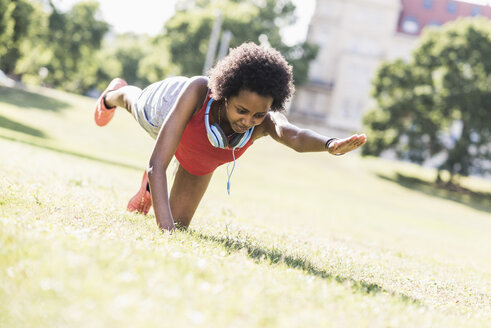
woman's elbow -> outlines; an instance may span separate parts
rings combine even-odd
[[[290,142],[286,145],[290,148],[299,153],[301,153],[305,152],[301,144],[298,139],[299,138],[295,138],[295,139],[290,140]]]
[[[151,158],[148,165],[146,170],[149,177],[154,175],[158,175],[166,172],[167,166],[165,165],[160,161]]]
[[[299,146],[294,147],[296,148],[291,148],[294,149],[296,152],[301,153],[309,152],[303,148]]]

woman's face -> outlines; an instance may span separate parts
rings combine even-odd
[[[273,97],[269,96],[262,96],[249,90],[241,89],[237,96],[230,97],[226,102],[227,116],[229,122],[234,132],[239,133],[244,133],[249,129],[262,123],[271,107],[273,102]]]

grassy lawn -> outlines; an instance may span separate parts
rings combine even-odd
[[[0,323],[0,327],[428,327],[486,327],[491,321],[491,181],[474,178],[461,179],[466,191],[460,193],[439,189],[431,183],[435,172],[412,165],[375,159],[363,159],[355,154],[339,157],[322,154],[298,154],[267,139],[260,140],[238,161],[232,180],[232,196],[226,194],[226,167],[218,168],[189,230],[163,235],[158,229],[152,212],[147,216],[128,213],[125,209],[128,200],[136,191],[154,143],[128,114],[120,110],[108,127],[100,128],[93,123],[93,99],[43,89],[23,91],[0,87]]]

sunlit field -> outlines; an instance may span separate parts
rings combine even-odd
[[[100,128],[93,123],[93,99],[44,89],[24,91],[0,88],[0,327],[405,327],[487,327],[491,321],[491,182],[476,178],[462,178],[463,191],[459,193],[438,188],[432,182],[436,173],[411,164],[360,158],[358,153],[337,157],[324,153],[300,154],[265,138],[256,142],[237,163],[232,179],[231,197],[226,192],[226,166],[218,169],[189,229],[168,235],[158,231],[152,210],[147,217],[125,211],[128,199],[137,191],[154,142],[125,111],[119,110],[108,127]]]

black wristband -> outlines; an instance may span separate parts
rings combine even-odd
[[[338,138],[331,138],[327,140],[325,144],[326,151],[327,149],[328,151],[328,149],[330,145],[333,141],[338,140]]]

